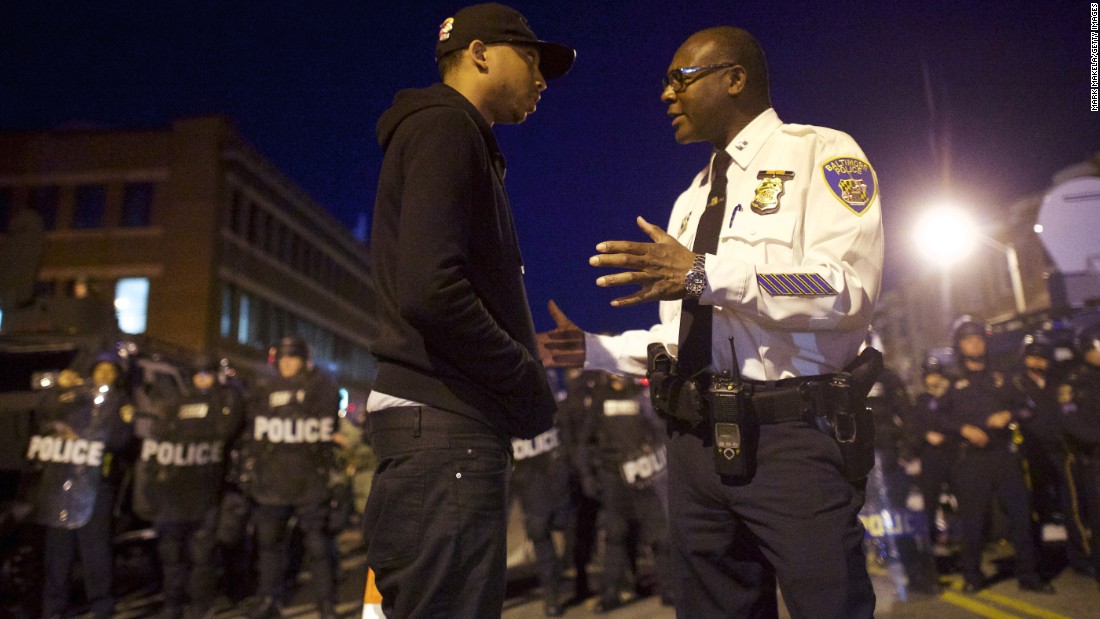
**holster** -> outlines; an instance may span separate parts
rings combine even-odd
[[[883,368],[882,353],[868,346],[855,361],[823,385],[820,397],[824,414],[818,414],[815,418],[821,430],[834,437],[842,453],[844,476],[850,481],[863,480],[874,467],[874,451],[875,429],[872,411],[866,406],[866,398]]]
[[[647,349],[647,377],[649,382],[651,402],[655,412],[664,419],[685,425],[688,429],[696,429],[706,422],[703,403],[704,397],[691,378],[682,376],[677,373],[676,361],[662,343],[651,343]]]

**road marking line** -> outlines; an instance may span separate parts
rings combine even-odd
[[[1023,619],[1022,617],[1003,611],[991,606],[987,605],[967,596],[951,591],[944,591],[940,597],[945,601],[980,615],[989,619]]]
[[[1045,619],[1072,619],[1072,618],[1046,609],[1011,597],[1002,595],[988,591],[981,591],[978,596],[1014,609],[1023,612]]]

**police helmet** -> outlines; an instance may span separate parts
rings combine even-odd
[[[983,339],[988,340],[990,328],[984,322],[970,315],[964,315],[957,320],[954,325],[953,336],[953,343],[956,350],[960,342],[965,338],[974,335],[980,335]]]
[[[1041,358],[1050,361],[1054,361],[1054,348],[1049,343],[1033,338],[1029,338],[1031,341],[1025,340],[1024,351],[1024,357],[1032,356]]]
[[[310,349],[308,344],[302,338],[295,336],[286,336],[281,339],[276,348],[276,359],[287,356],[298,357],[307,360],[310,358]]]
[[[100,363],[108,363],[114,365],[119,372],[125,370],[123,360],[116,350],[111,349],[107,349],[97,353],[94,358],[91,365],[93,368]]]
[[[1100,350],[1100,321],[1084,328],[1078,333],[1077,340],[1077,348],[1082,357],[1092,350]]]
[[[209,354],[200,354],[194,359],[193,366],[193,373],[208,373],[215,374],[221,369],[221,362],[219,358]]]
[[[931,374],[945,374],[945,367],[938,357],[930,355],[921,363],[922,376],[927,376]]]

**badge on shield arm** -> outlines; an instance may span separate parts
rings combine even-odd
[[[834,196],[850,210],[857,215],[863,215],[869,208],[877,194],[877,177],[871,165],[861,159],[850,157],[837,157],[826,162],[822,167],[822,172],[827,185]]]

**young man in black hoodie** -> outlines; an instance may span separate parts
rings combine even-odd
[[[380,364],[375,388],[367,404],[370,441],[380,461],[363,518],[368,557],[388,617],[487,617],[501,614],[505,587],[506,507],[512,437],[530,438],[550,428],[556,404],[536,352],[533,324],[524,288],[522,265],[504,182],[504,160],[491,129],[495,123],[517,124],[533,112],[547,81],[567,73],[576,54],[570,47],[538,40],[520,13],[496,3],[466,7],[440,24],[435,55],[443,81],[427,88],[401,91],[377,124],[378,138],[385,152],[373,218],[371,252],[375,278],[377,327],[371,349]]]

